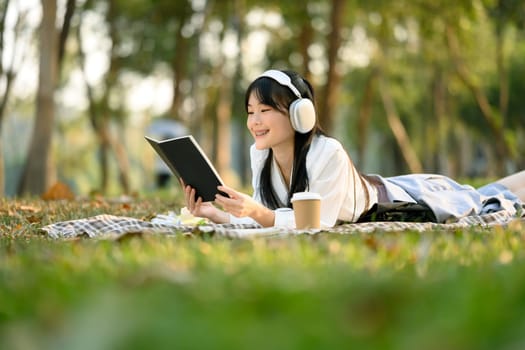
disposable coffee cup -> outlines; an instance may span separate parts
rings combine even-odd
[[[320,218],[321,198],[320,194],[311,192],[298,192],[293,194],[291,201],[294,211],[296,229],[320,229]]]

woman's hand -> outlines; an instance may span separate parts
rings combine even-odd
[[[228,214],[215,207],[211,202],[203,202],[201,197],[196,198],[196,190],[190,186],[185,184],[181,179],[181,184],[184,189],[185,200],[187,209],[193,216],[207,218],[211,220],[216,223],[229,223],[229,218]]]
[[[251,217],[260,224],[264,226],[273,226],[275,217],[274,212],[253,199],[253,198],[243,193],[236,191],[231,188],[224,186],[218,186],[218,190],[228,195],[228,197],[218,194],[216,195],[215,203],[219,205],[227,212],[237,217]]]

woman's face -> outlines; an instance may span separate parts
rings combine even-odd
[[[261,103],[253,91],[249,97],[247,109],[248,113],[247,126],[255,141],[256,148],[260,150],[271,148],[275,150],[284,147],[291,147],[293,149],[295,132],[291,125],[288,114],[280,111],[270,106]]]

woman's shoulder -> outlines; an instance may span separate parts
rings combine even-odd
[[[340,142],[334,138],[322,135],[314,137],[306,159],[308,172],[310,179],[315,179],[321,176],[338,176],[347,172],[351,164],[350,159],[347,153]]]
[[[340,141],[334,138],[324,135],[318,135],[312,140],[312,144],[310,150],[314,153],[321,153],[321,154],[338,151],[345,151]]]
[[[307,167],[312,168],[317,168],[321,169],[327,166],[333,166],[333,164],[338,164],[342,166],[347,164],[348,156],[342,145],[337,139],[323,135],[318,135],[313,140],[307,155]]]

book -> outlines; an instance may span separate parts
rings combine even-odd
[[[196,190],[196,198],[201,197],[204,202],[213,201],[217,192],[227,197],[228,195],[218,191],[217,186],[224,184],[220,176],[198,143],[192,135],[183,136],[159,141],[147,136],[144,137],[168,166],[174,175],[179,179]]]

